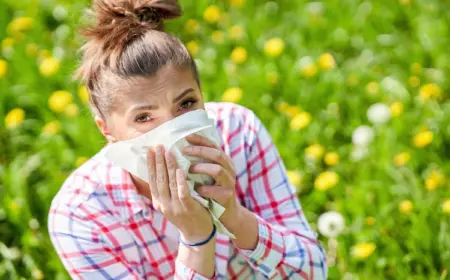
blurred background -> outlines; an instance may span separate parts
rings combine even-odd
[[[254,110],[268,128],[289,171],[289,179],[296,188],[305,213],[328,253],[330,279],[449,279],[450,255],[450,110],[449,94],[450,54],[450,2],[441,0],[379,0],[275,1],[255,0],[193,1],[181,0],[185,16],[168,24],[167,29],[184,41],[199,65],[206,100],[235,102]],[[87,90],[71,78],[76,65],[82,38],[76,33],[88,1],[48,0],[0,0],[0,279],[69,279],[49,240],[46,223],[50,201],[71,172],[99,150],[104,141],[95,126],[87,106]]]

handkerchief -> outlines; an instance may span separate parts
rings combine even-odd
[[[155,147],[160,144],[163,145],[166,151],[171,151],[177,160],[178,166],[186,175],[187,183],[194,199],[207,208],[211,215],[218,232],[227,235],[228,237],[235,238],[233,234],[227,230],[219,220],[225,210],[223,206],[211,199],[202,198],[194,189],[195,185],[211,185],[214,181],[211,176],[202,174],[190,174],[189,169],[192,163],[206,162],[200,158],[184,155],[182,152],[183,148],[191,145],[184,137],[193,134],[197,134],[207,138],[218,145],[219,143],[218,137],[214,122],[214,119],[210,118],[205,110],[199,109],[184,114],[159,126],[145,134],[133,139],[117,142],[108,146],[105,155],[107,159],[145,181],[149,183],[147,167],[147,152],[150,147]]]

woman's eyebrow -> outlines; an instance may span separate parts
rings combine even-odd
[[[129,111],[130,113],[135,111],[146,110],[150,110],[155,109],[158,107],[153,105],[147,104],[141,104],[143,105],[138,105],[131,107],[131,109]]]
[[[195,91],[194,90],[193,88],[189,88],[185,90],[179,95],[173,99],[173,103],[175,103],[179,101],[184,97],[191,92]]]

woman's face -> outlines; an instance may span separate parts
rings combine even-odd
[[[114,141],[126,140],[135,138],[184,113],[198,109],[204,109],[204,102],[199,88],[191,70],[183,68],[176,68],[172,66],[168,66],[159,70],[154,76],[146,78],[141,77],[132,79],[119,86],[114,102],[114,106],[110,110],[109,118],[106,124],[97,118],[97,123],[105,136],[112,137]]]

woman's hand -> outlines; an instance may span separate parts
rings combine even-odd
[[[183,241],[190,243],[200,242],[208,238],[213,229],[212,219],[209,213],[205,208],[192,198],[184,175],[181,169],[177,168],[176,160],[172,153],[164,151],[163,145],[158,145],[155,152],[154,148],[149,149],[147,156],[149,177],[149,183],[153,207],[159,212],[163,214],[169,221],[177,227],[181,234]]]
[[[215,186],[201,186],[196,189],[201,196],[211,198],[226,208],[225,213],[219,218],[225,227],[233,233],[237,237],[232,242],[241,249],[253,250],[256,248],[258,240],[258,223],[254,214],[237,202],[235,193],[236,173],[234,169],[232,160],[221,149],[208,139],[197,135],[191,135],[185,139],[195,146],[189,146],[184,149],[184,153],[188,155],[198,157],[209,161],[212,163],[199,163],[191,166],[190,173],[200,173],[212,176],[215,180]]]
[[[226,210],[220,219],[226,225],[233,221],[237,221],[241,208],[236,200],[235,189],[236,175],[231,158],[226,155],[220,148],[208,139],[199,135],[192,135],[185,138],[194,146],[185,147],[183,152],[187,155],[201,158],[207,160],[212,163],[198,163],[191,166],[190,173],[197,174],[204,174],[209,175],[215,179],[215,186],[199,186],[196,190],[201,196],[213,199],[223,206]]]

